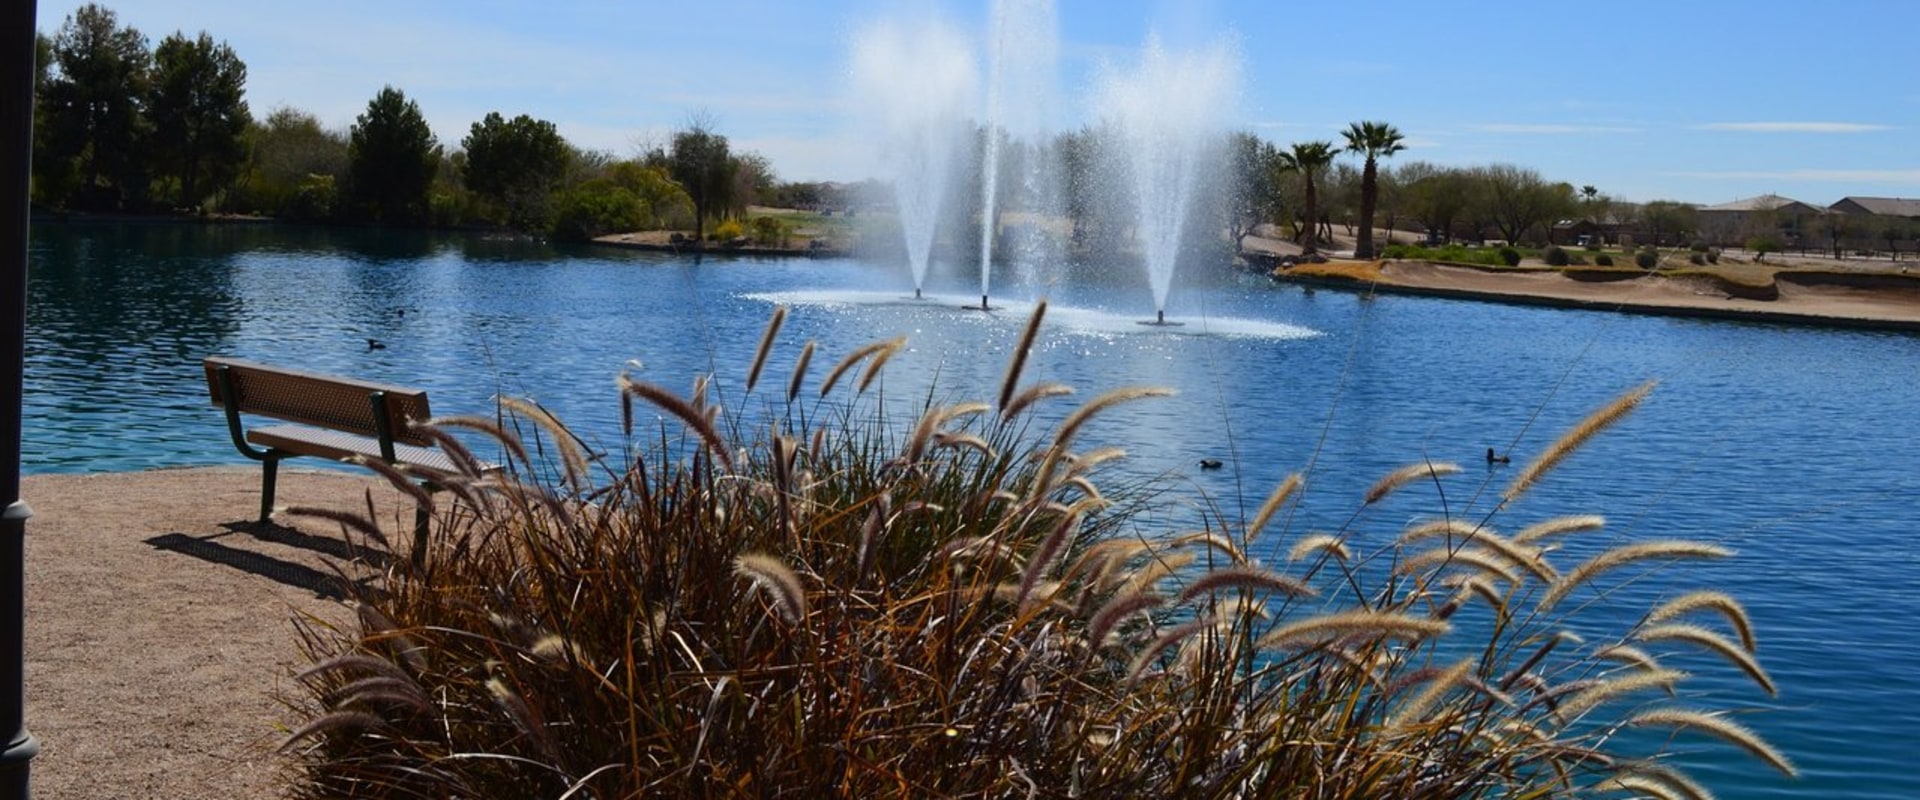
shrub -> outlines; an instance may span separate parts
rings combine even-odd
[[[1721,247],[1713,247],[1708,250],[1705,255],[1707,261],[1712,264],[1718,264],[1722,253]]]
[[[1522,259],[1522,255],[1520,251],[1510,246],[1502,246],[1498,251],[1499,257],[1504,264],[1509,267],[1518,266]]]
[[[1594,257],[1594,262],[1596,266],[1609,267],[1614,266],[1612,256],[1603,252]]]
[[[1705,266],[1707,263],[1707,257],[1705,253],[1701,252],[1691,252],[1688,258],[1690,264],[1697,266]]]
[[[1551,266],[1563,267],[1569,265],[1570,261],[1570,257],[1567,251],[1558,246],[1551,246],[1545,251],[1544,256],[1545,263]]]
[[[726,219],[715,225],[708,235],[710,241],[731,242],[744,236],[745,228],[738,219]]]
[[[750,226],[754,243],[764,246],[785,246],[789,237],[789,227],[781,220],[774,217],[762,216],[750,219]]]
[[[1660,258],[1657,249],[1649,245],[1639,250],[1634,256],[1636,265],[1643,269],[1652,270],[1658,265]]]
[[[551,233],[554,239],[565,241],[585,241],[608,234],[638,230],[644,227],[648,216],[646,207],[641,200],[628,189],[603,179],[585,182],[564,192],[558,202]]]
[[[449,448],[461,466],[436,514],[440,545],[422,567],[387,549],[375,523],[326,511],[389,563],[385,581],[356,581],[358,622],[301,626],[309,666],[286,699],[305,718],[284,744],[298,762],[295,797],[721,797],[781,795],[1022,797],[1049,786],[1048,797],[1253,797],[1578,796],[1619,786],[1692,787],[1672,764],[1627,750],[1625,727],[1690,728],[1722,737],[1787,773],[1793,768],[1765,742],[1703,711],[1679,709],[1687,676],[1660,661],[1718,654],[1767,691],[1744,609],[1722,593],[1684,593],[1645,613],[1619,607],[1615,567],[1644,583],[1650,564],[1727,556],[1711,544],[1635,539],[1602,551],[1557,548],[1559,537],[1604,526],[1598,517],[1553,517],[1499,536],[1483,525],[1504,514],[1567,454],[1631,411],[1653,386],[1640,387],[1589,416],[1498,492],[1497,508],[1419,520],[1385,538],[1360,526],[1398,515],[1356,514],[1347,530],[1293,537],[1285,571],[1250,557],[1269,522],[1288,520],[1302,476],[1286,478],[1247,521],[1212,512],[1202,532],[1157,534],[1145,527],[1165,488],[1139,483],[1102,493],[1092,481],[1117,453],[1075,440],[1088,418],[1166,392],[1131,387],[1100,394],[1043,431],[1033,406],[1065,393],[1057,384],[1020,384],[1046,306],[1030,319],[994,402],[928,406],[904,429],[799,400],[813,346],[808,343],[783,391],[751,398],[770,407],[765,431],[720,430],[743,416],[621,376],[628,444],[609,457],[581,453],[570,431],[530,403],[505,402],[509,417],[443,420],[429,432],[481,431],[503,442],[510,469],[482,478],[464,448]],[[1423,460],[1375,482],[1358,505],[1413,502],[1461,468]],[[862,392],[905,339],[857,349],[831,369],[819,392]],[[751,397],[785,315],[778,308],[742,385]],[[680,427],[634,426],[636,401]]]

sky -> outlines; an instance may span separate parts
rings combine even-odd
[[[1055,90],[1042,105],[1052,129],[1072,129],[1100,118],[1101,77],[1133,70],[1151,37],[1174,59],[1226,50],[1234,66],[1215,123],[1278,143],[1338,138],[1348,122],[1390,122],[1406,136],[1407,149],[1392,160],[1463,166],[1507,162],[1629,201],[1674,200],[1712,205],[1768,192],[1823,206],[1847,196],[1920,198],[1920,3],[1909,0],[1613,0],[1604,4],[1515,0],[1337,3],[1282,0],[1056,0]],[[950,31],[974,76],[963,103],[984,118],[991,0],[328,0],[111,0],[101,3],[151,40],[203,31],[231,46],[248,67],[248,100],[256,117],[290,106],[344,131],[385,85],[415,100],[442,143],[452,149],[490,111],[548,119],[575,145],[629,157],[697,119],[768,160],[782,180],[856,180],[874,176],[872,147],[857,135],[869,95],[854,90],[852,52],[878,28]],[[51,35],[81,2],[40,0],[38,26]],[[892,74],[909,84],[937,71],[906,58]]]

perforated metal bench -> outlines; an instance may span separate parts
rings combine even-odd
[[[407,465],[429,491],[437,489],[437,479],[455,476],[460,471],[450,457],[412,429],[412,423],[431,418],[425,390],[378,384],[355,379],[288,369],[222,357],[208,357],[203,363],[213,404],[224,408],[232,443],[242,454],[263,464],[260,522],[271,520],[279,461],[308,455],[338,461],[377,459],[393,466]],[[428,516],[424,506],[417,511],[413,559],[420,564],[426,551]],[[292,423],[246,428],[242,415],[266,417]]]

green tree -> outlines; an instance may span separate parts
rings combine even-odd
[[[177,32],[163,40],[154,53],[154,78],[148,106],[153,128],[156,174],[177,180],[177,204],[196,208],[208,197],[231,187],[245,165],[246,149],[245,135],[252,120],[244,95],[247,68],[226,43],[215,43],[205,31],[192,40]]]
[[[1656,200],[1646,203],[1640,207],[1639,215],[1642,225],[1652,232],[1652,239],[1649,243],[1657,246],[1664,245],[1669,236],[1677,241],[1684,238],[1686,234],[1694,230],[1696,223],[1695,207],[1689,204],[1675,201]]]
[[[1466,173],[1456,168],[1437,166],[1423,160],[1404,164],[1394,171],[1396,182],[1402,186],[1402,204],[1408,213],[1426,229],[1429,242],[1439,243],[1451,240],[1454,226],[1471,202],[1474,191],[1473,183]]]
[[[85,209],[118,209],[144,203],[147,186],[142,155],[146,125],[142,100],[147,96],[152,62],[145,37],[132,27],[120,27],[114,12],[96,4],[86,4],[67,17],[52,42],[52,57],[58,73],[49,77],[40,100],[45,122],[34,157],[42,175],[56,178],[43,184],[47,189],[71,187],[71,196],[47,197],[56,204],[68,200]],[[70,172],[78,181],[77,186],[56,177]]]
[[[483,120],[473,125],[469,134],[461,143],[466,156],[462,173],[468,188],[497,205],[503,214],[506,225],[525,230],[544,230],[551,223],[553,191],[567,173],[572,150],[551,122],[535,119],[523,114],[507,121],[497,112],[491,112]]]
[[[1535,226],[1548,226],[1558,217],[1571,212],[1574,204],[1572,185],[1561,183],[1548,183],[1534,170],[1509,164],[1495,164],[1480,170],[1481,180],[1484,186],[1487,216],[1510,244],[1518,245]]]
[[[1317,239],[1319,215],[1316,178],[1333,160],[1339,151],[1331,141],[1310,141],[1293,143],[1291,149],[1277,153],[1278,163],[1283,171],[1295,173],[1301,176],[1304,183],[1303,211],[1305,220],[1302,243],[1303,254],[1317,253]]]
[[[438,171],[441,156],[440,147],[418,107],[399,90],[388,85],[369,104],[367,111],[358,117],[349,134],[348,192],[357,212],[376,222],[412,223],[424,220],[429,210],[429,190]]]
[[[1361,179],[1360,226],[1355,252],[1355,258],[1370,259],[1374,256],[1372,228],[1379,197],[1378,159],[1392,156],[1404,150],[1404,136],[1393,126],[1385,122],[1364,121],[1351,123],[1343,134],[1349,151],[1365,158]]]
[[[265,119],[250,126],[248,134],[249,156],[247,173],[241,185],[241,203],[253,210],[296,219],[318,219],[332,215],[337,201],[336,189],[345,174],[348,161],[347,137],[340,132],[325,130],[314,115],[294,109],[283,107],[274,110]]]
[[[680,185],[692,202],[694,210],[694,229],[696,241],[704,238],[704,223],[710,217],[718,217],[721,210],[729,208],[733,198],[736,161],[730,156],[728,138],[712,131],[710,121],[696,117],[687,128],[672,135],[671,149],[665,156],[665,163],[669,173]]]
[[[1243,238],[1261,224],[1276,219],[1280,210],[1280,194],[1277,182],[1279,152],[1273,145],[1250,133],[1241,132],[1231,135],[1229,142],[1229,156],[1231,160],[1231,175],[1227,203],[1229,233],[1237,248]]]

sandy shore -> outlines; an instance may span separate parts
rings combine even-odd
[[[1633,270],[1490,269],[1409,261],[1392,261],[1376,264],[1307,265],[1273,273],[1279,281],[1459,298],[1655,314],[1748,319],[1786,323],[1920,331],[1920,278],[1898,273],[1854,273],[1801,270],[1764,271],[1750,276],[1719,277],[1703,274],[1651,274]]]
[[[274,755],[286,717],[275,696],[299,661],[292,619],[301,613],[337,620],[344,610],[332,567],[348,557],[338,528],[325,522],[276,515],[276,526],[251,525],[258,504],[259,472],[248,467],[216,467],[115,474],[28,476],[21,493],[36,514],[27,522],[26,720],[43,748],[31,765],[35,798],[272,798],[281,796],[283,760]],[[369,489],[390,529],[407,529],[398,492],[359,473],[282,468],[279,504],[362,509]]]

